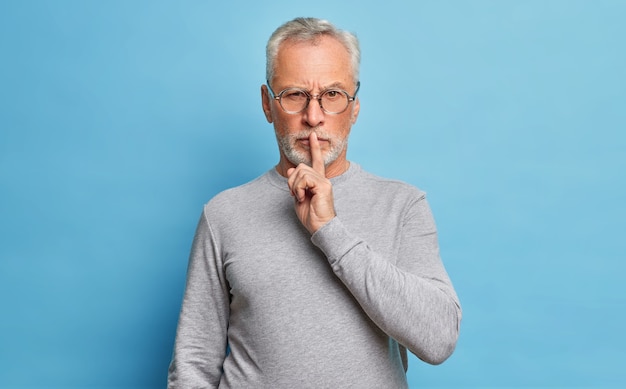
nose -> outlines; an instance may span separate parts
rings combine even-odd
[[[321,102],[317,98],[312,98],[309,103],[305,110],[304,109],[303,119],[309,126],[314,127],[323,124],[324,119],[325,115],[321,107]]]

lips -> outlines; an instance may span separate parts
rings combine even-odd
[[[308,146],[310,142],[308,137],[306,138],[297,138],[297,141],[303,144]],[[325,138],[318,138],[318,142],[329,142],[329,140]]]

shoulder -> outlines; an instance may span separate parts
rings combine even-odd
[[[245,208],[245,205],[253,203],[256,198],[257,200],[273,188],[267,179],[268,174],[266,173],[244,184],[224,190],[213,197],[204,206],[204,210],[206,214],[229,214],[236,210]]]
[[[385,197],[390,196],[404,196],[415,199],[422,199],[426,197],[426,193],[416,186],[404,181],[396,179],[383,177],[369,172],[359,167],[359,168],[355,177],[357,185],[362,185],[370,191],[376,192],[379,194],[385,194]]]
[[[387,178],[365,171],[355,164],[354,168],[350,173],[350,177],[338,183],[333,189],[335,196],[335,204],[347,213],[356,215],[360,217],[371,217],[375,215],[385,218],[404,217],[415,212],[416,209],[427,207],[426,196],[425,192],[411,184],[397,179]]]

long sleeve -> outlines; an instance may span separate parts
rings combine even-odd
[[[352,164],[350,170],[332,181],[338,216],[311,236],[296,217],[286,180],[274,170],[242,186],[221,192],[207,203],[197,228],[190,256],[187,281],[168,380],[169,389],[206,388],[311,388],[315,387],[406,388],[406,348],[429,363],[441,363],[454,350],[461,313],[454,291],[439,257],[436,230],[422,191],[407,184],[374,177]]]
[[[217,388],[220,382],[227,345],[227,331],[229,316],[229,298],[228,285],[222,270],[220,251],[206,217],[206,210],[199,221],[193,243],[188,266],[187,282],[178,325],[173,357],[170,365],[168,377],[168,389]]]
[[[341,214],[312,235],[312,242],[324,252],[334,272],[347,287],[373,322],[386,333],[425,362],[439,364],[449,357],[454,350],[458,337],[461,314],[460,305],[447,274],[440,259],[435,224],[428,204],[423,195],[410,202],[397,228],[399,247],[395,253],[376,252],[368,243],[348,230],[342,221]]]

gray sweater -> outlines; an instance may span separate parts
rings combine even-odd
[[[252,182],[220,193],[206,205],[198,225],[191,252],[186,287],[168,379],[168,388],[273,388],[406,388],[406,348],[427,363],[440,364],[453,352],[457,340],[461,315],[459,302],[439,256],[436,228],[424,193],[405,183],[379,178],[364,171],[354,162],[348,171],[332,180],[337,216],[311,236],[296,217],[286,180],[273,169]]]

